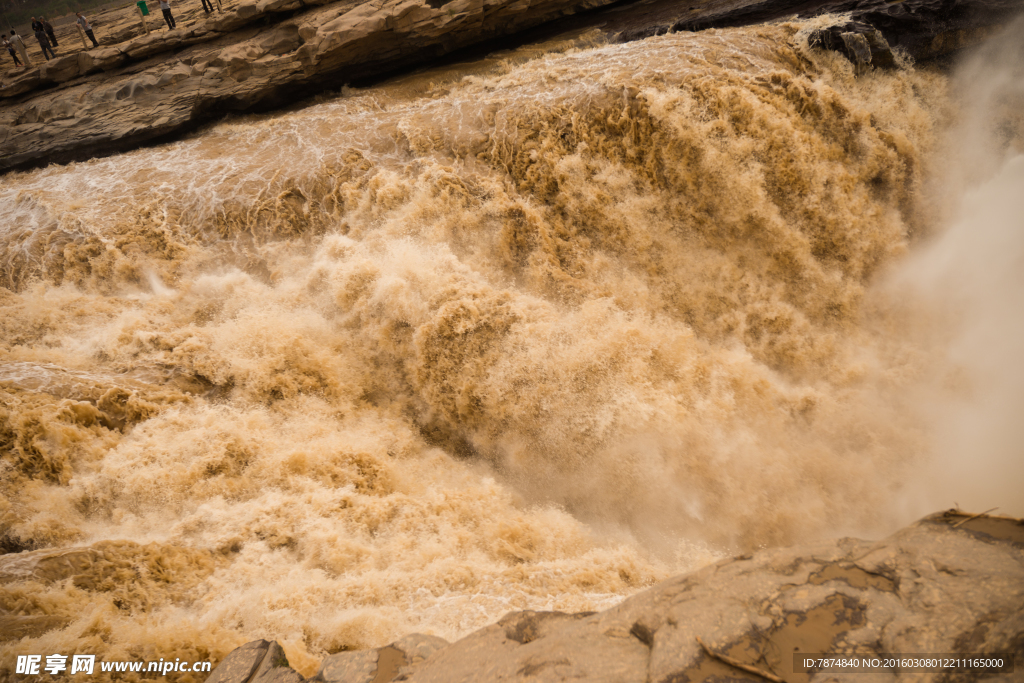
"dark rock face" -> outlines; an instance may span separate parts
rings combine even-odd
[[[341,653],[326,658],[313,680],[317,683],[491,683],[496,681],[549,682],[572,680],[615,683],[680,683],[712,680],[749,681],[921,680],[922,673],[888,670],[866,674],[840,674],[828,669],[805,671],[794,665],[802,655],[816,653],[875,655],[900,654],[1000,655],[1024,663],[1024,520],[970,516],[952,511],[928,517],[880,542],[841,539],[810,546],[768,550],[726,560],[690,575],[670,579],[602,613],[516,612],[452,644],[417,634],[380,649]],[[253,651],[266,641],[256,641],[234,651],[209,678],[214,683],[256,683],[246,672],[255,669]],[[999,671],[952,670],[932,676],[942,681],[1019,681],[1021,676],[1005,667]]]
[[[1024,10],[1019,0],[838,0],[768,0],[724,3],[717,9],[709,2],[682,7],[672,0],[656,0],[645,4],[644,12],[652,18],[646,26],[621,29],[617,37],[623,41],[640,39],[670,31],[691,31],[748,25],[793,17],[808,18],[828,13],[848,14],[849,20],[818,33],[817,45],[841,52],[855,63],[886,67],[892,66],[891,50],[897,47],[915,60],[927,60],[937,58],[976,44],[989,35],[993,27],[1004,25]],[[866,62],[863,42],[857,35],[867,40],[872,59]],[[844,41],[841,34],[850,34]]]
[[[982,2],[966,2],[962,0],[905,0],[897,3],[859,2],[854,9],[853,21],[867,24],[879,30],[893,48],[901,48],[917,60],[926,60],[942,56],[974,44],[989,34],[989,28],[1007,22],[1015,15],[1024,11],[1024,7],[1017,0],[986,0]]]
[[[683,7],[673,0],[653,0],[634,13],[647,15],[648,23],[639,27],[634,24],[620,28],[616,35],[619,41],[637,40],[672,31],[691,31],[748,25],[793,17],[808,18],[827,13],[846,14],[850,19],[810,35],[810,45],[839,52],[859,67],[895,68],[894,49],[917,61],[943,58],[978,44],[999,27],[1010,23],[1016,15],[1024,12],[1024,6],[1017,0],[794,0],[768,0],[725,3],[717,9],[712,3]]]
[[[904,0],[895,2],[884,0],[763,0],[691,20],[681,19],[674,23],[673,30],[702,30],[707,28],[746,25],[795,16],[806,18],[828,13],[849,13],[852,21],[868,24],[879,30],[892,46],[901,46],[917,59],[927,59],[947,52],[947,45],[942,36],[954,32],[970,33],[984,27],[1005,23],[1024,9],[1017,0]]]
[[[906,0],[879,6],[875,3],[859,2],[852,16],[852,21],[817,32],[811,36],[811,44],[841,52],[856,64],[871,64],[884,67],[893,66],[892,48],[897,48],[917,60],[926,60],[944,56],[977,43],[988,35],[990,28],[1009,20],[1012,15],[1024,10],[1020,3],[998,0],[980,3],[932,0]]]

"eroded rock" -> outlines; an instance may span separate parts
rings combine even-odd
[[[566,680],[675,683],[711,680],[763,680],[754,670],[790,682],[838,680],[834,671],[795,670],[793,657],[811,653],[1011,655],[1024,662],[1024,520],[969,516],[952,511],[932,515],[880,542],[843,539],[809,546],[768,550],[723,561],[692,574],[670,579],[602,613],[516,612],[452,644],[428,636],[412,635],[383,648],[327,656],[313,681],[320,683],[459,683],[507,681],[553,682]],[[887,670],[871,680],[919,680],[920,674]],[[977,680],[977,672],[950,672],[947,680]],[[1009,672],[989,680],[1018,680]],[[249,662],[253,655],[238,654],[238,662]],[[235,683],[236,679],[209,679],[215,683]]]
[[[70,54],[56,57],[54,59],[44,62],[40,67],[40,80],[46,82],[61,83],[76,77],[80,74],[79,60],[77,54]]]
[[[303,677],[291,668],[282,648],[276,641],[256,640],[235,649],[214,669],[206,683],[302,683]]]
[[[101,71],[109,71],[122,65],[128,61],[128,56],[118,48],[106,47],[81,52],[77,54],[80,73],[84,75]]]

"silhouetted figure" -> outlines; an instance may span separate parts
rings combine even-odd
[[[99,44],[95,37],[90,24],[85,16],[80,12],[76,12],[77,17],[76,22],[81,25],[85,33],[93,43],[94,47],[98,47]]]
[[[202,0],[203,7],[206,13],[210,13],[214,11],[213,4],[212,5],[213,0]]]
[[[16,66],[23,66],[18,56],[15,47],[8,41],[6,33],[2,35],[2,45],[7,49],[9,53],[12,57],[14,61]]]
[[[47,21],[45,17],[41,17],[40,21],[44,30],[48,37],[52,47],[57,47],[58,43],[56,39],[53,26]]]
[[[176,28],[176,24],[171,12],[169,0],[159,0],[159,4],[170,31],[171,30]]]
[[[41,22],[37,21],[33,16],[32,28],[47,61],[56,56],[54,51],[50,44],[47,36]]]

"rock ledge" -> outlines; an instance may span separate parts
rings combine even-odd
[[[923,681],[920,673],[885,669],[870,674],[798,669],[794,661],[806,654],[1000,655],[1024,666],[1024,520],[968,514],[953,510],[929,516],[878,543],[847,538],[808,546],[769,550],[728,559],[689,575],[670,579],[602,613],[516,612],[452,644],[430,636],[412,635],[383,648],[327,656],[313,680],[317,683],[457,683],[505,681],[544,682],[583,680],[590,682],[682,683],[710,680],[749,681]],[[232,652],[208,679],[212,683],[291,683],[302,680],[280,655],[281,666],[265,664],[277,644],[257,640]],[[927,680],[1019,682],[1020,673],[1005,665],[1002,670],[985,672],[950,669]],[[267,652],[259,662],[253,653]]]

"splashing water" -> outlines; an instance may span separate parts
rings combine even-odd
[[[590,35],[352,92],[291,113],[225,121],[173,145],[3,177],[0,318],[0,520],[0,620],[28,638],[0,643],[0,668],[27,652],[97,653],[106,659],[217,659],[247,639],[276,638],[295,667],[308,676],[324,652],[381,645],[413,630],[457,638],[513,609],[598,610],[652,583],[735,551],[844,533],[882,535],[935,503],[916,486],[932,452],[934,413],[919,399],[935,377],[966,372],[933,336],[906,332],[937,318],[926,292],[900,298],[878,283],[916,242],[936,234],[946,209],[929,188],[943,164],[942,132],[959,110],[947,75],[915,68],[856,75],[844,59],[805,47],[811,22],[656,37],[624,45],[601,45]],[[1017,161],[1004,182],[1020,187]]]

